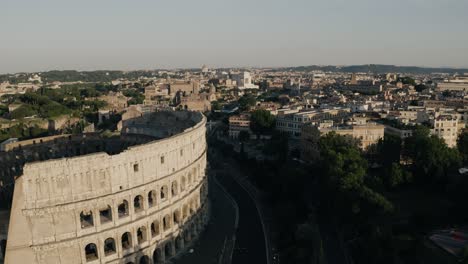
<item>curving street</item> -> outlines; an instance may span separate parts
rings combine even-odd
[[[248,263],[265,264],[267,263],[266,252],[265,238],[259,214],[254,202],[246,191],[230,176],[224,173],[219,175],[218,178],[225,188],[238,204],[239,208],[239,225],[236,234],[236,241],[233,253],[232,262],[234,264],[244,264]]]

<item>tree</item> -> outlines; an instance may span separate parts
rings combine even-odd
[[[267,134],[271,134],[275,126],[275,122],[276,122],[275,118],[269,111],[265,110],[257,110],[253,112],[252,112],[250,120],[250,127],[253,133],[257,135]]]
[[[239,110],[244,111],[248,110],[252,107],[255,106],[256,102],[256,98],[252,95],[245,95],[238,100],[239,106]]]
[[[222,109],[221,104],[217,101],[213,101],[211,104],[211,109],[215,111],[221,110]]]
[[[457,147],[464,160],[464,162],[468,162],[468,132],[465,132],[461,134],[460,135],[457,142]]]
[[[388,173],[387,184],[388,188],[395,188],[398,186],[411,181],[411,173],[408,172],[403,169],[400,164],[396,163],[392,163],[391,167]]]
[[[415,86],[415,90],[418,92],[421,92],[427,89],[427,86],[423,84],[419,84]]]
[[[243,142],[249,141],[247,140],[251,137],[250,136],[249,132],[248,132],[244,130],[242,131],[240,131],[239,134],[238,138],[240,142],[245,143]]]
[[[362,156],[356,142],[349,139],[349,137],[338,135],[333,132],[321,137],[319,144],[320,148],[321,166],[323,166],[323,171],[322,180],[326,186],[327,200],[333,203],[329,205],[333,208],[339,207],[338,210],[353,215],[359,214],[362,208],[370,206],[382,209],[385,213],[393,210],[393,206],[385,197],[368,187],[365,182],[365,177],[367,173],[367,162]],[[373,212],[376,210],[369,210]]]
[[[10,117],[13,119],[20,119],[39,114],[33,108],[32,106],[25,104],[14,110],[10,113]]]
[[[446,182],[449,171],[458,169],[461,164],[462,159],[460,154],[457,149],[449,148],[446,144],[444,140],[434,135],[430,135],[429,128],[418,126],[414,131],[412,136],[406,139],[404,145],[404,153],[412,164],[413,175],[421,181],[437,184],[444,183]]]
[[[400,158],[402,147],[402,140],[398,136],[385,135],[384,139],[380,139],[377,145],[377,152],[378,158],[384,167],[388,168],[394,163],[400,163]]]

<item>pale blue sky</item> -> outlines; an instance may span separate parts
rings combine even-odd
[[[200,67],[203,63],[214,67],[229,66],[285,66],[323,64],[343,65],[376,63],[406,65],[468,67],[468,0],[252,0],[67,0],[0,0],[0,73],[60,69],[92,70],[97,69],[120,69],[124,70],[189,67]]]

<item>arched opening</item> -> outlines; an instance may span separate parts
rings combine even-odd
[[[190,215],[193,215],[196,211],[196,207],[194,202],[193,200],[190,204]]]
[[[92,243],[86,245],[85,249],[86,261],[88,262],[96,260],[99,258],[97,249],[96,244]]]
[[[175,182],[172,182],[171,189],[172,196],[176,196],[178,193],[178,185],[177,181],[173,181]]]
[[[166,243],[164,247],[165,247],[165,257],[168,258],[172,257],[173,255],[173,253],[172,242],[170,241]]]
[[[156,203],[156,191],[153,190],[148,193],[148,203],[149,207],[153,207]]]
[[[116,247],[115,240],[113,238],[109,238],[104,241],[104,250],[105,256],[108,256],[116,253]]]
[[[164,231],[167,231],[171,226],[171,219],[169,215],[165,215],[167,216],[164,216],[163,221],[163,227]]]
[[[142,256],[139,261],[139,264],[150,264],[150,260],[148,256]]]
[[[173,222],[176,224],[181,224],[181,217],[180,210],[175,210],[173,213]]]
[[[190,172],[188,175],[188,184],[191,184],[192,180],[192,175]]]
[[[112,222],[112,210],[110,206],[108,204],[107,208],[103,209],[102,208],[99,212],[100,216],[100,223],[103,224],[107,223]]]
[[[129,215],[129,211],[128,202],[129,201],[123,200],[121,204],[119,204],[118,208],[118,212],[119,218],[121,218],[125,217]]]
[[[175,241],[175,244],[176,252],[179,252],[183,250],[184,246],[184,242],[182,237],[178,236]]]
[[[123,234],[121,238],[122,248],[125,250],[127,250],[131,248],[132,246],[132,238],[130,233],[128,232],[127,232]]]
[[[154,221],[151,225],[151,231],[152,237],[154,237],[160,234],[160,226],[159,221],[155,220],[157,221]]]
[[[142,226],[144,227],[140,227],[137,231],[137,234],[138,244],[141,244],[147,241],[147,231],[146,227]]]
[[[89,211],[82,211],[80,214],[80,218],[81,228],[86,228],[94,226],[93,214],[91,210]]]
[[[188,244],[191,240],[191,235],[190,230],[189,232],[188,230],[184,232],[184,240],[185,244]]]
[[[163,200],[167,198],[168,194],[168,187],[165,185],[161,187],[160,196],[161,200]]]
[[[183,207],[182,212],[182,218],[184,219],[188,218],[189,214],[189,207],[186,203]]]
[[[134,207],[135,213],[137,213],[143,211],[144,207],[143,209],[143,197],[140,195],[139,195],[134,198]]]
[[[156,248],[153,254],[153,264],[160,264],[164,263],[164,258],[162,250],[160,248]]]
[[[186,184],[186,180],[185,176],[182,176],[181,181],[181,186],[180,186],[182,193],[185,189]]]

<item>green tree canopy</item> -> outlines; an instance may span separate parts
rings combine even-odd
[[[468,132],[465,132],[461,134],[460,135],[457,142],[457,147],[462,156],[464,160],[464,162],[468,162]]]
[[[256,98],[252,95],[245,95],[238,100],[239,106],[239,110],[244,111],[248,110],[252,107],[255,106],[256,102]]]
[[[457,149],[448,147],[444,141],[444,140],[434,135],[430,135],[428,128],[420,126],[415,129],[412,136],[405,140],[404,148],[404,152],[407,157],[412,163],[413,175],[421,181],[435,183],[441,183],[446,182],[449,171],[457,170],[461,163],[461,156]]]
[[[250,121],[251,121],[250,125],[251,131],[257,135],[268,134],[272,134],[273,130],[275,126],[276,119],[275,118],[269,111],[265,110],[255,110],[251,115]]]

